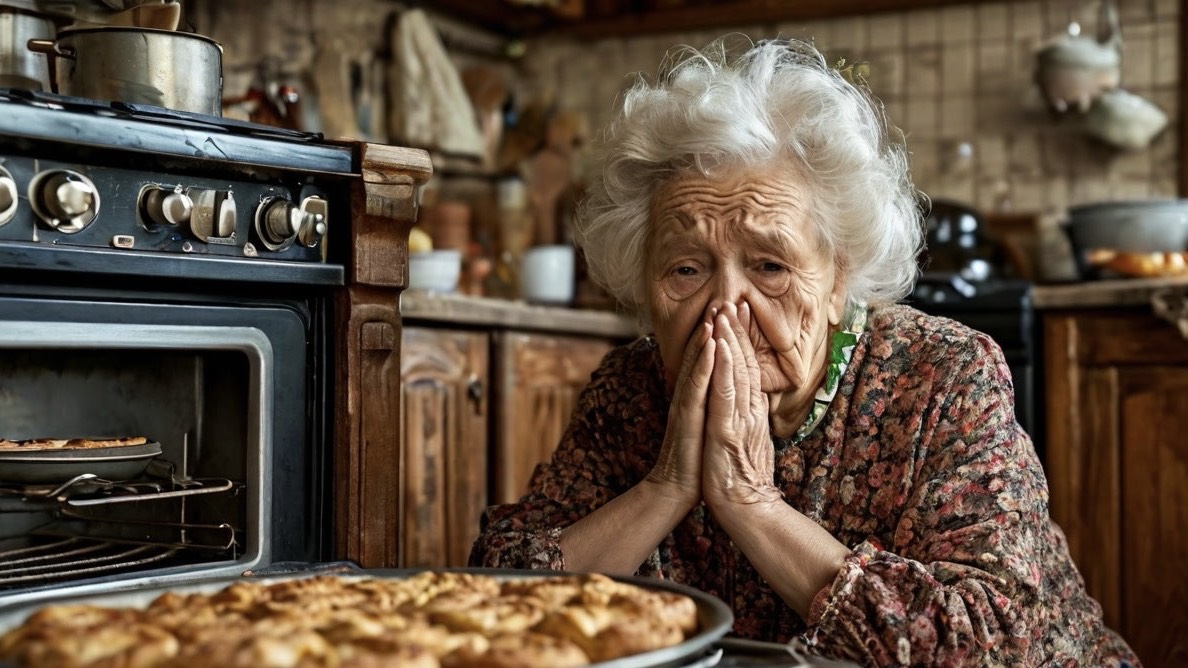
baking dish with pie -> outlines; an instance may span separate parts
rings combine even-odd
[[[93,438],[6,440],[0,438],[0,483],[41,484],[62,483],[82,474],[92,474],[100,478],[115,481],[129,480],[141,474],[152,459],[162,454],[161,445],[144,437]]]
[[[72,666],[298,666],[533,667],[596,666],[600,668],[655,668],[686,665],[703,654],[730,629],[733,619],[727,605],[710,595],[679,584],[647,578],[488,569],[382,570],[218,579],[188,585],[59,598],[41,604],[0,607],[0,659],[16,666],[53,665]]]

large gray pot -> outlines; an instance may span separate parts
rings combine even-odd
[[[1093,277],[1097,273],[1087,258],[1092,251],[1103,250],[1143,254],[1163,252],[1182,252],[1188,250],[1188,199],[1150,199],[1143,200],[1111,201],[1074,206],[1069,209],[1066,228],[1078,266],[1085,277]]]
[[[222,97],[222,48],[218,43],[204,36],[181,32],[131,27],[97,27],[60,30],[56,40],[29,40],[28,48],[48,55],[55,93],[93,99],[152,105],[178,110],[211,115],[221,115]]]

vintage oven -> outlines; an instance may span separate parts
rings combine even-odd
[[[399,316],[396,297],[406,278],[405,234],[415,215],[415,191],[432,170],[423,152],[324,140],[318,136],[206,116],[0,89],[0,438],[146,437],[146,444],[75,452],[0,450],[0,601],[12,604],[61,592],[103,591],[242,573],[288,563],[351,559],[368,566],[395,566],[397,437]]]

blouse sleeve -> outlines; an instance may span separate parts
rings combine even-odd
[[[854,547],[833,583],[818,594],[809,614],[808,644],[839,651],[868,665],[1027,665],[1031,633],[1044,627],[1039,593],[1045,568],[1056,560],[1048,518],[1046,482],[1028,436],[1014,419],[1010,372],[997,345],[981,334],[937,362],[938,391],[930,406],[923,406],[924,434],[912,461],[917,470],[913,488],[888,546],[872,538]]]
[[[643,459],[647,452],[648,415],[655,403],[639,389],[648,385],[637,361],[633,363],[625,348],[610,352],[580,396],[564,435],[549,461],[537,466],[531,478],[527,492],[518,502],[489,507],[481,516],[480,533],[468,558],[471,566],[565,570],[565,564],[559,544],[561,531],[635,485],[649,468]]]

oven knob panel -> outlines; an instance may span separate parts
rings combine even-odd
[[[94,221],[98,214],[100,206],[100,197],[95,185],[89,178],[75,171],[62,169],[43,172],[34,177],[29,186],[29,199],[34,211],[42,222],[50,228],[69,234],[77,233]]]
[[[8,223],[15,215],[18,203],[18,195],[16,183],[11,173],[2,167],[0,167],[0,226]]]
[[[194,207],[193,199],[179,186],[173,189],[157,186],[149,186],[142,190],[139,200],[139,211],[144,227],[150,231],[160,226],[177,227],[190,222]]]
[[[190,216],[190,230],[197,239],[211,244],[234,245],[237,215],[233,193],[229,191],[192,189],[188,193],[191,198],[193,206]]]

